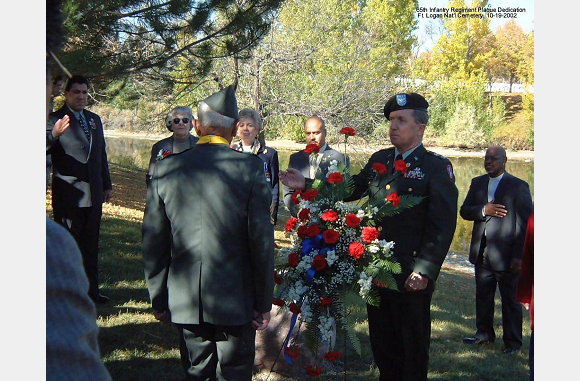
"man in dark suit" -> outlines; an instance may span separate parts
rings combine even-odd
[[[51,155],[53,168],[52,193],[52,201],[54,220],[68,229],[76,240],[82,253],[84,266],[90,284],[89,294],[95,303],[105,303],[110,299],[99,292],[98,271],[98,245],[103,202],[108,202],[112,195],[112,186],[106,154],[102,122],[98,115],[85,109],[88,95],[88,80],[81,76],[72,76],[68,81],[65,88],[65,105],[58,110],[50,114],[46,132],[47,150]],[[71,122],[64,124],[58,121],[62,119]]]
[[[238,114],[234,88],[231,86],[200,102],[195,128],[201,140],[191,149],[158,161],[148,190],[143,226],[143,255],[146,279],[154,313],[158,320],[174,322],[180,333],[180,347],[182,363],[189,380],[251,380],[255,350],[255,330],[265,329],[269,323],[273,291],[274,247],[273,226],[270,222],[271,191],[265,177],[262,160],[254,155],[247,155],[229,148],[232,138],[236,135]]]
[[[520,303],[516,299],[516,293],[527,223],[533,207],[529,186],[526,182],[506,172],[505,168],[507,157],[504,147],[495,145],[488,148],[485,155],[484,166],[487,174],[473,179],[459,214],[466,220],[474,221],[469,257],[470,262],[475,265],[476,294],[476,323],[477,331],[475,336],[462,339],[467,344],[483,344],[495,342],[495,335],[493,325],[495,292],[498,285],[501,294],[504,353],[513,354],[518,352],[522,344],[522,311]]]
[[[289,161],[288,168],[293,168],[299,171],[305,178],[326,180],[329,165],[332,160],[344,163],[349,169],[350,165],[349,157],[331,148],[325,141],[327,131],[326,130],[324,120],[317,116],[313,116],[307,119],[304,126],[307,144],[313,144],[318,145],[319,149],[317,154],[309,154],[304,150],[295,153],[290,156]],[[292,202],[292,197],[294,190],[286,186],[283,187],[284,199],[284,203],[287,208],[294,217],[298,211],[296,207]]]
[[[423,196],[420,204],[378,221],[379,229],[379,239],[395,242],[394,255],[403,270],[395,276],[398,290],[379,288],[380,298],[380,307],[367,305],[369,332],[374,359],[380,371],[380,380],[427,380],[431,328],[430,305],[436,281],[454,235],[456,224],[458,191],[456,187],[451,163],[447,158],[426,150],[421,142],[428,119],[428,103],[419,93],[396,94],[388,100],[384,108],[384,115],[390,122],[389,134],[393,147],[375,152],[360,173],[354,176],[355,190],[347,201],[355,200],[368,195],[372,199],[383,199],[393,194]],[[296,189],[304,188],[305,181],[300,179],[296,171],[289,169],[287,173],[280,174],[281,181]]]

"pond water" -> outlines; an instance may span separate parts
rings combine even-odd
[[[108,136],[106,138],[108,158],[110,162],[129,167],[137,168],[143,171],[143,180],[148,165],[151,152],[151,148],[155,141],[149,139]],[[453,165],[457,186],[459,191],[458,204],[458,209],[464,200],[472,178],[484,174],[483,158],[459,157],[449,157]],[[451,252],[447,260],[454,261],[456,265],[463,266],[467,268],[472,267],[467,260],[472,227],[472,222],[463,220],[458,214],[456,232],[450,250]],[[512,174],[528,182],[533,199],[534,193],[534,161],[512,160],[508,159],[506,170]],[[367,162],[370,154],[349,153],[351,160],[351,174],[357,174]],[[283,150],[278,150],[280,165],[280,169],[286,169],[288,164],[290,154],[295,151]],[[285,206],[280,205],[282,212]]]

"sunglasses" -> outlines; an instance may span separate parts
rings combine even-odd
[[[173,124],[179,124],[181,120],[184,124],[187,124],[189,122],[189,118],[185,118],[179,119],[180,118],[176,118],[172,120]]]

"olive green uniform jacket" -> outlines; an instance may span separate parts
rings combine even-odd
[[[175,155],[171,155],[157,162],[148,191],[142,232],[145,276],[153,308],[159,311],[170,310],[172,323],[185,324],[244,325],[253,319],[253,310],[261,313],[270,311],[272,302],[274,249],[273,226],[270,221],[271,190],[265,179],[262,160],[256,156],[234,151],[224,144],[198,144],[191,149]]]

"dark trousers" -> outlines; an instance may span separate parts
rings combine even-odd
[[[69,208],[65,209],[57,208],[53,209],[54,220],[70,231],[80,249],[83,259],[84,268],[89,281],[89,296],[94,297],[99,294],[98,269],[98,246],[100,230],[100,225],[102,213],[102,205],[97,207]]]
[[[381,290],[381,303],[379,308],[367,305],[369,333],[374,360],[380,372],[380,381],[414,380],[426,380],[427,376],[429,355],[431,326],[430,307],[432,295],[432,291],[415,293]]]
[[[484,252],[478,261],[475,266],[476,294],[476,324],[477,328],[476,337],[485,340],[495,341],[494,320],[494,314],[496,286],[498,286],[500,291],[502,306],[502,315],[503,337],[505,348],[512,349],[520,348],[522,344],[522,308],[520,303],[516,299],[516,294],[519,272],[501,271],[494,271],[491,267]]]
[[[244,381],[251,381],[255,354],[255,330],[250,323],[242,326],[218,326],[207,323],[188,325],[177,324],[180,337],[180,351],[182,364],[186,375],[186,380],[199,380],[209,381],[213,380]]]

